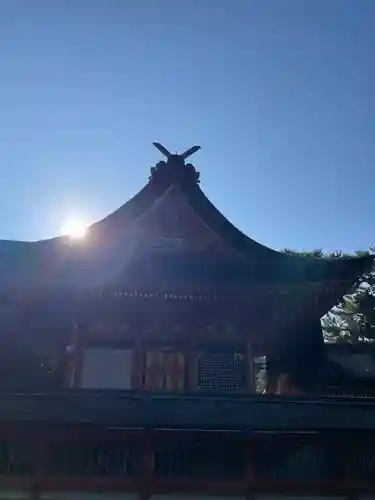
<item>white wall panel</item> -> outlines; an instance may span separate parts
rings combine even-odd
[[[132,350],[100,348],[87,348],[84,353],[83,366],[81,382],[81,387],[88,389],[131,389],[131,384],[132,372],[133,354]]]

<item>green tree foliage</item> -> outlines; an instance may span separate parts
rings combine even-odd
[[[353,293],[344,297],[343,299],[322,321],[323,330],[328,341],[356,343],[375,342],[375,296],[373,286],[367,286],[358,289]]]
[[[323,331],[326,341],[339,343],[370,343],[375,342],[375,265],[371,271],[360,278],[352,291],[345,296],[327,315],[322,318],[322,325]],[[336,258],[359,257],[374,254],[375,248],[365,251],[357,251],[351,255],[338,251],[330,254],[326,254],[320,249],[307,252],[300,252],[287,249],[283,250],[286,254],[320,259],[323,258]]]

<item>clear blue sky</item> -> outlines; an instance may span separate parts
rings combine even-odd
[[[203,189],[223,213],[242,230],[261,242],[275,248],[312,249],[322,247],[328,250],[364,248],[375,244],[375,0],[1,0],[0,5],[0,125],[1,205],[0,238],[34,240],[57,235],[64,220],[74,213],[92,223],[118,207],[146,183],[149,167],[161,158],[150,144],[156,139],[172,149],[182,150],[198,143],[203,149],[193,158],[201,174]]]

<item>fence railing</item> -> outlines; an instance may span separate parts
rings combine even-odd
[[[0,428],[2,436],[0,443],[0,491],[12,484],[18,488],[21,483],[33,488],[34,496],[42,492],[66,490],[83,491],[113,491],[117,490],[143,492],[146,496],[162,492],[190,492],[233,495],[252,491],[257,492],[329,495],[355,495],[375,491],[375,434],[330,433],[242,434],[207,432],[177,432],[173,431],[151,432],[142,431],[130,432],[115,430],[73,428],[50,428],[25,431],[15,428]]]

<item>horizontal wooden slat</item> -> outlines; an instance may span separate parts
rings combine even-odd
[[[292,432],[286,433],[264,432],[253,433],[242,432],[138,431],[129,433],[119,430],[108,430],[104,427],[76,426],[36,426],[20,426],[8,424],[5,428],[0,427],[3,436],[0,440],[0,491],[24,492],[28,495],[53,492],[133,492],[141,495],[140,500],[148,499],[151,494],[176,494],[236,496],[264,494],[297,495],[365,495],[375,490],[375,433],[361,432]]]
[[[194,394],[162,394],[140,393],[132,391],[91,391],[80,390],[51,394],[0,394],[0,424],[16,423],[33,425],[60,425],[64,423],[68,425],[96,425],[104,427],[135,429],[140,428],[154,429],[217,430],[230,431],[240,430],[248,432],[275,431],[275,432],[336,430],[347,431],[375,431],[375,398],[286,397],[226,394],[214,395],[208,393],[201,396]]]

